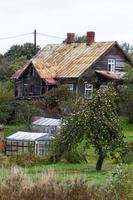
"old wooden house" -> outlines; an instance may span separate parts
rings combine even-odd
[[[15,97],[31,96],[35,96],[42,95],[46,93],[53,88],[58,87],[63,84],[67,84],[70,90],[81,96],[88,98],[92,97],[93,92],[94,88],[105,87],[109,81],[120,83],[124,80],[123,79],[125,72],[125,67],[128,63],[132,65],[132,61],[128,56],[121,48],[118,43],[114,41],[100,42],[95,42],[95,32],[87,32],[86,43],[74,43],[74,33],[67,33],[67,44],[48,45],[44,48],[19,70],[12,76],[12,80],[14,80],[15,84]]]

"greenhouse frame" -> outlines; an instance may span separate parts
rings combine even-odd
[[[19,131],[6,138],[6,155],[12,155],[16,154],[25,153],[29,152],[34,153],[37,155],[46,155],[48,153],[50,145],[54,138],[55,137],[48,135],[50,134],[45,133],[25,132]]]
[[[49,134],[54,136],[56,134],[60,131],[61,121],[61,119],[48,118],[40,117],[40,118],[33,122],[32,123],[32,131],[35,132],[49,133]]]

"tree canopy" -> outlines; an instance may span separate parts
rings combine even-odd
[[[75,39],[74,40],[75,43],[85,43],[86,41],[86,36],[85,35],[81,36],[76,35]],[[62,42],[65,43],[67,42],[67,39],[66,39]]]
[[[15,45],[11,46],[11,48],[3,55],[9,60],[14,60],[12,59],[17,58],[23,56],[24,56],[28,59],[29,59],[34,56],[35,52],[34,51],[34,44],[30,43],[26,43],[22,45]],[[40,50],[40,46],[37,46],[36,49],[36,53]]]
[[[126,115],[128,117],[128,121],[131,123],[133,123],[133,67],[131,66],[127,66],[126,70],[125,81],[123,86],[120,91],[121,91],[120,94],[121,94],[122,102],[120,108],[121,106],[121,110],[122,114]]]
[[[98,156],[96,167],[97,170],[100,170],[102,166],[104,158],[109,154],[112,156],[114,156],[116,152],[121,153],[124,146],[123,136],[116,110],[116,92],[111,88],[107,89],[101,89],[96,92],[92,100],[85,100],[82,110],[72,114],[65,118],[63,122],[61,132],[59,136],[58,145],[57,149],[62,149],[56,151],[61,155],[66,149],[70,151],[72,149],[77,146],[77,144],[84,140],[86,141],[86,146],[92,145],[95,149]]]

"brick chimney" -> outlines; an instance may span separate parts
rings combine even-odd
[[[94,41],[95,43],[95,32],[91,31],[90,31],[88,32],[87,33],[86,39],[86,43],[89,47]]]
[[[74,39],[75,35],[74,33],[67,33],[67,44],[69,44],[74,43]]]

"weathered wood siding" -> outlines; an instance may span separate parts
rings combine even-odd
[[[79,79],[75,78],[66,78],[68,79],[65,78],[60,80],[60,84],[66,85],[71,84],[73,84],[73,88],[74,90],[72,91],[77,92],[77,80]]]
[[[121,72],[125,71],[125,67],[128,63],[129,65],[129,63],[124,55],[119,48],[116,47],[118,46],[114,46],[108,53],[95,64],[95,70],[105,70],[105,71],[107,70],[108,60],[109,59],[115,59],[116,67],[115,66],[115,71],[119,71]]]
[[[30,66],[23,75],[21,79],[17,81],[16,80],[15,87],[15,96],[20,96],[18,97],[25,96],[32,96],[41,95],[44,91],[45,93],[45,86],[42,86],[45,84],[36,72],[32,66]]]
[[[107,71],[108,61],[108,59],[115,59],[116,64],[115,71],[124,72],[125,70],[125,66],[128,64],[130,64],[128,60],[127,60],[125,56],[117,46],[115,46],[109,51],[101,58],[89,69],[84,73],[84,75],[79,78],[77,84],[77,92],[79,96],[84,96],[85,88],[85,83],[88,83],[93,84],[94,88],[99,88],[101,83],[102,84],[104,81],[106,82],[110,81],[106,79],[99,81],[97,76],[96,75],[95,70]]]

